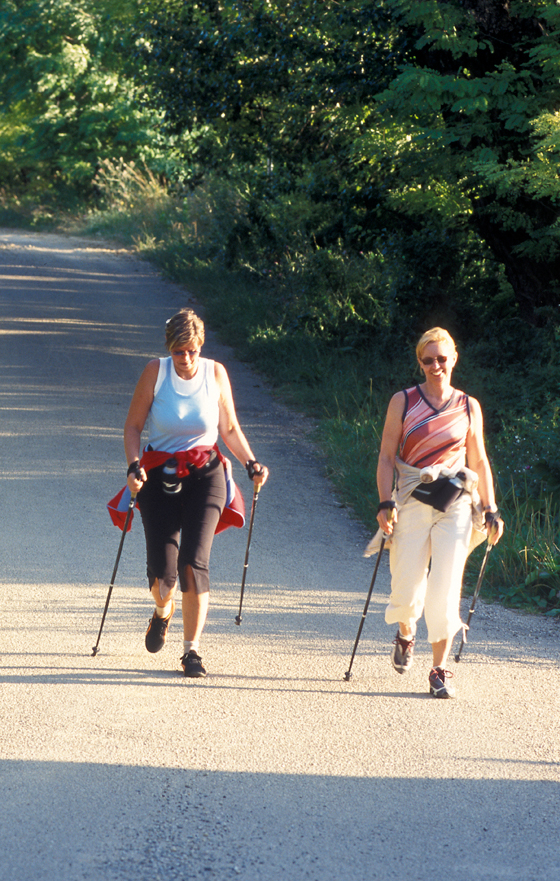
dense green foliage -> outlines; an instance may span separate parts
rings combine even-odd
[[[30,191],[42,195],[53,187],[85,193],[91,192],[92,180],[103,158],[116,156],[137,157],[154,139],[150,131],[155,115],[139,107],[137,101],[138,91],[124,71],[124,60],[119,49],[117,21],[129,20],[136,5],[126,0],[107,0],[95,3],[70,0],[3,0],[0,21],[0,183],[20,195]]]
[[[559,102],[560,48],[559,43],[560,7],[551,2],[431,2],[407,3],[393,0],[390,4],[411,42],[405,63],[382,97],[381,112],[390,111],[410,137],[410,158],[421,140],[431,146],[423,152],[423,172],[404,179],[399,168],[401,202],[405,210],[439,209],[456,220],[462,213],[504,266],[524,320],[544,325],[558,310],[560,262],[558,235],[559,195],[557,172],[559,155]]]
[[[370,523],[376,440],[389,392],[414,380],[413,343],[426,326],[445,325],[459,343],[460,357],[455,381],[482,402],[502,503],[517,526],[510,544],[510,569],[494,576],[497,593],[511,580],[551,612],[558,608],[558,504],[560,500],[560,454],[557,441],[560,400],[560,177],[560,5],[551,0],[142,0],[4,0],[0,27],[0,196],[5,219],[26,209],[33,222],[45,216],[44,204],[76,194],[96,216],[92,223],[126,227],[136,243],[176,277],[197,278],[213,316],[273,378],[325,418],[324,433],[334,462],[333,477],[362,518]],[[286,350],[292,354],[286,376]]]
[[[560,59],[558,32],[560,11],[555,3],[441,2],[437,0],[342,3],[317,0],[185,4],[171,0],[156,0],[143,6],[141,53],[154,92],[165,111],[168,130],[179,138],[188,132],[185,153],[194,181],[213,167],[230,176],[239,175],[249,184],[252,199],[244,227],[232,230],[229,250],[237,251],[252,238],[257,250],[271,258],[290,246],[275,224],[276,207],[289,203],[293,212],[305,208],[298,232],[320,247],[340,242],[358,252],[383,244],[389,254],[396,236],[405,260],[402,273],[418,271],[418,239],[431,281],[429,310],[455,317],[445,304],[451,290],[479,280],[460,278],[449,258],[438,274],[442,253],[471,253],[473,231],[504,268],[517,301],[517,315],[534,324],[545,324],[558,305],[558,110]],[[397,299],[399,318],[408,325],[418,312],[416,284],[411,305],[401,287]]]

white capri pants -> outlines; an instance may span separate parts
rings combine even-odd
[[[472,526],[472,500],[470,494],[464,493],[444,514],[428,505],[411,498],[400,509],[390,548],[391,590],[390,600],[384,617],[388,624],[400,622],[414,628],[424,610],[429,642],[434,643],[453,637],[462,627],[459,609],[463,572],[468,553]]]

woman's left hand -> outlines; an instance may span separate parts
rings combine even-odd
[[[253,462],[253,475],[252,480],[254,488],[254,492],[258,493],[263,485],[265,484],[268,478],[269,472],[268,468],[262,465],[258,462]]]
[[[496,545],[502,536],[504,531],[504,523],[500,516],[499,515],[487,518],[485,523],[488,537],[488,541],[492,546]]]

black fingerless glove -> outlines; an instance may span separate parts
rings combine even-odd
[[[140,469],[140,463],[138,459],[130,464],[127,470],[127,477],[134,473],[136,479],[141,480]]]
[[[264,469],[262,465],[256,460],[248,460],[245,465],[248,475],[249,479],[252,481],[254,477],[262,474]],[[258,464],[258,469],[254,468]]]

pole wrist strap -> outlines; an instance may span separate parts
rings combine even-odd
[[[256,476],[262,474],[263,468],[257,460],[248,460],[245,465],[248,475],[249,479],[252,480]],[[256,465],[259,468],[255,468]]]
[[[394,510],[396,507],[396,502],[393,500],[388,500],[384,501],[381,501],[378,506],[377,513],[379,513],[383,510]]]

